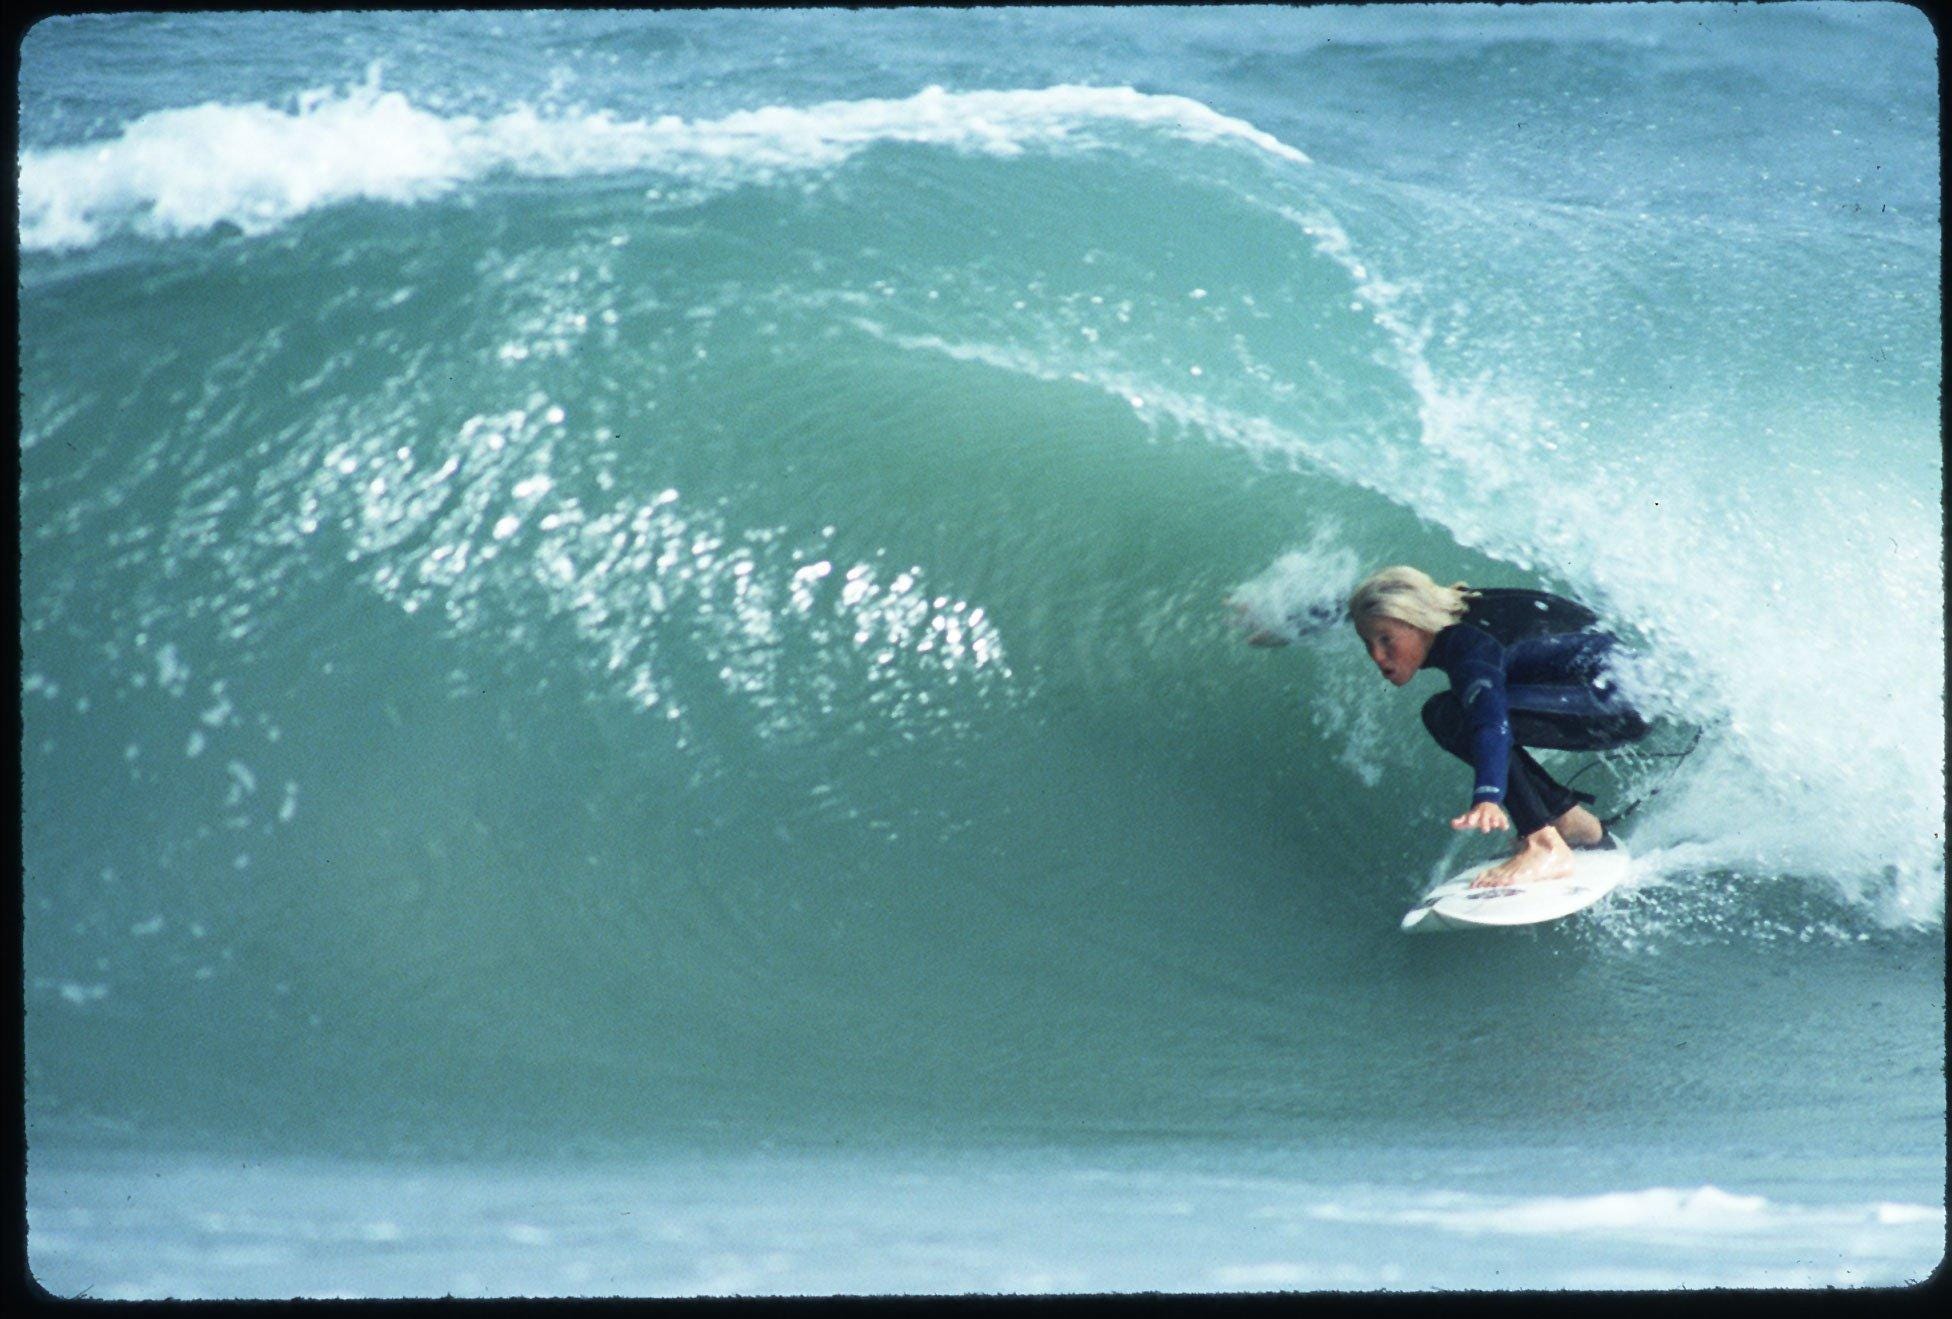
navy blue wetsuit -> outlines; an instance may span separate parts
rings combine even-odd
[[[1588,798],[1555,782],[1524,748],[1608,750],[1636,740],[1648,731],[1645,721],[1622,696],[1605,666],[1618,640],[1597,628],[1598,617],[1574,602],[1542,592],[1490,589],[1479,592],[1463,620],[1438,632],[1423,665],[1446,673],[1452,688],[1427,701],[1421,717],[1439,745],[1474,766],[1473,802],[1502,802],[1520,836],[1534,832]]]

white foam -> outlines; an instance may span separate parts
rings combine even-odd
[[[1256,627],[1290,642],[1331,629],[1339,640],[1347,644],[1345,601],[1361,576],[1362,567],[1353,550],[1341,542],[1338,526],[1328,520],[1316,524],[1309,543],[1283,553],[1263,570],[1234,589],[1230,598],[1244,608],[1246,620]]]
[[[1672,1232],[1709,1237],[1943,1223],[1945,1212],[1941,1206],[1882,1203],[1870,1205],[1786,1205],[1705,1185],[1690,1189],[1659,1187],[1584,1196],[1498,1199],[1437,1192],[1410,1204],[1351,1205],[1333,1202],[1309,1206],[1306,1216],[1325,1221],[1428,1227],[1467,1235],[1486,1234],[1551,1237],[1587,1235],[1659,1237]]]
[[[19,163],[21,245],[30,251],[85,247],[122,230],[157,238],[193,234],[226,223],[260,234],[311,210],[353,199],[407,204],[440,196],[464,182],[502,171],[543,178],[649,169],[706,187],[766,177],[771,173],[832,167],[871,144],[903,141],[1004,156],[1035,147],[1100,145],[1081,132],[1094,123],[1122,122],[1193,140],[1237,142],[1288,162],[1306,163],[1304,154],[1253,126],[1185,97],[1142,93],[1128,87],[1061,85],[1040,89],[952,92],[933,86],[907,98],[836,101],[806,107],[768,106],[710,119],[618,120],[604,111],[543,115],[523,106],[493,117],[443,116],[372,83],[336,95],[308,92],[287,109],[263,104],[209,104],[153,112],[128,125],[118,137],[80,146],[22,152]]]

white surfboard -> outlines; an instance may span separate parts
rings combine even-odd
[[[1562,918],[1597,903],[1628,877],[1630,863],[1627,850],[1617,842],[1610,850],[1583,850],[1575,853],[1575,870],[1570,877],[1506,886],[1471,888],[1473,879],[1500,862],[1496,860],[1478,865],[1429,891],[1404,917],[1400,926],[1405,932],[1427,933],[1451,930],[1531,925]]]

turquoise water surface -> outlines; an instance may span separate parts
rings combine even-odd
[[[99,1297],[1891,1285],[1929,1276],[1944,1253],[1944,644],[1937,38],[1915,9],[1866,5],[113,15],[44,20],[22,45],[20,195],[22,793],[29,1259],[44,1287]],[[1341,630],[1277,651],[1244,647],[1223,599],[1275,627],[1397,560],[1480,585],[1542,586],[1584,599],[1640,649],[1652,751],[1586,773],[1636,855],[1635,882],[1576,921],[1502,936],[1405,940],[1396,921],[1430,879],[1483,853],[1446,829],[1469,785],[1416,718],[1434,679],[1394,692]]]

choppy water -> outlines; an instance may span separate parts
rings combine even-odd
[[[106,1259],[127,1294],[563,1290],[1081,1289],[1904,1281],[1931,1271],[1943,1244],[1944,661],[1936,39],[1917,11],[1864,6],[105,16],[44,21],[22,48],[20,194],[22,796],[31,1256],[51,1287]],[[1485,585],[1545,585],[1586,599],[1649,654],[1646,699],[1694,756],[1595,771],[1607,801],[1662,786],[1626,829],[1642,879],[1589,918],[1513,938],[1405,941],[1395,919],[1431,874],[1466,859],[1447,834],[1464,779],[1344,636],[1272,652],[1243,648],[1220,601],[1238,592],[1271,621],[1392,560]],[[488,1277],[506,1167],[580,1194],[691,1205],[669,1267],[604,1266],[626,1237]],[[329,1207],[261,1250],[204,1230],[248,1195],[317,1197],[408,1228],[420,1266],[370,1234],[331,1280],[309,1269]],[[1482,1223],[1572,1199],[1648,1224],[1601,1267],[1528,1245],[1486,1281]],[[820,1198],[868,1205],[845,1239],[912,1271],[829,1268],[777,1236]],[[1121,1180],[1061,1235],[976,1231],[969,1205],[1091,1204],[1078,1168]],[[1115,1205],[1207,1204],[1184,1260],[1146,1255]],[[797,1151],[792,1192],[740,1216],[744,1161],[759,1147]],[[429,1159],[466,1188],[451,1237],[410,1208]],[[114,1218],[112,1188],[152,1165],[171,1179],[147,1218]],[[1412,1221],[1456,1244],[1416,1265],[1389,1244]],[[937,1187],[912,1214],[873,1188],[885,1174]],[[240,1189],[210,1180],[239,1156],[282,1170]],[[964,1255],[907,1257],[919,1220]],[[714,1275],[713,1257],[786,1263]]]

